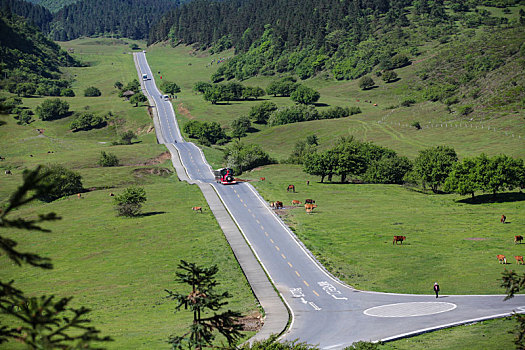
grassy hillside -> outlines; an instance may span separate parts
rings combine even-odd
[[[61,44],[65,49],[74,48],[76,58],[90,63],[90,67],[68,68],[64,73],[74,79],[73,88],[78,97],[66,98],[73,111],[83,111],[87,105],[92,112],[112,112],[118,122],[105,128],[87,132],[70,132],[68,127],[71,117],[49,122],[35,121],[27,126],[18,126],[12,116],[0,115],[0,148],[5,159],[0,164],[2,175],[0,190],[0,203],[5,203],[7,197],[21,182],[22,170],[41,164],[59,163],[81,173],[86,191],[79,200],[75,195],[50,203],[37,203],[17,211],[16,215],[29,217],[53,211],[64,218],[60,221],[45,225],[52,233],[24,232],[1,233],[18,241],[20,250],[34,252],[52,258],[55,268],[49,272],[30,267],[17,267],[4,258],[0,260],[0,280],[16,279],[16,285],[31,295],[51,294],[74,297],[72,305],[91,307],[93,325],[116,340],[106,345],[110,349],[141,349],[164,348],[169,334],[182,334],[191,316],[184,312],[173,314],[175,304],[166,300],[164,289],[186,290],[174,283],[176,267],[181,259],[207,266],[219,265],[219,290],[227,290],[233,295],[229,307],[250,315],[257,315],[259,310],[250,288],[205,201],[198,188],[178,181],[163,146],[156,144],[152,123],[145,107],[136,108],[117,96],[113,83],[118,80],[126,83],[137,76],[128,45],[110,40],[97,41],[87,39]],[[115,217],[112,193],[118,194],[131,184],[144,187],[148,199],[143,209],[144,215],[133,219]],[[111,146],[111,142],[117,139],[117,132],[132,130],[140,136],[131,146]],[[121,160],[122,166],[110,168],[98,167],[97,162],[101,151],[113,153]],[[93,98],[81,97],[86,86],[98,86],[103,96]],[[43,102],[42,98],[24,98],[23,106],[33,108]],[[190,208],[194,205],[205,207],[204,214],[196,214]],[[21,344],[8,343],[6,348],[21,349]],[[12,176],[3,175],[8,168],[13,172]],[[35,129],[45,129],[41,136]]]

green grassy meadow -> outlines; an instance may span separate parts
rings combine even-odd
[[[169,334],[183,334],[192,316],[184,312],[174,314],[175,303],[167,301],[165,289],[185,291],[186,287],[175,284],[175,272],[181,259],[207,266],[218,264],[218,291],[228,290],[233,296],[228,307],[248,315],[259,315],[259,308],[251,290],[205,200],[198,188],[179,181],[168,158],[164,155],[165,147],[156,143],[152,122],[145,107],[135,107],[118,97],[113,85],[118,79],[125,84],[137,76],[131,55],[127,44],[109,39],[79,39],[62,45],[75,51],[74,55],[91,66],[65,69],[65,75],[75,78],[73,88],[77,97],[67,98],[72,111],[82,111],[89,105],[91,111],[102,113],[111,111],[119,121],[102,129],[72,133],[68,127],[72,117],[44,122],[37,119],[28,126],[19,126],[11,116],[0,116],[6,123],[0,127],[0,149],[5,160],[1,162],[0,203],[5,203],[11,192],[21,184],[23,170],[33,168],[39,164],[59,163],[82,174],[84,188],[90,189],[79,198],[72,196],[49,203],[35,202],[17,211],[12,215],[28,218],[44,213],[56,212],[63,220],[44,224],[50,233],[15,231],[5,235],[18,241],[21,252],[34,252],[52,259],[55,269],[48,271],[26,266],[18,267],[6,259],[0,259],[0,279],[5,280],[16,279],[16,285],[30,295],[54,294],[58,297],[73,296],[72,306],[92,308],[90,317],[101,334],[112,336],[115,341],[104,345],[109,349],[149,349],[166,348]],[[148,196],[141,216],[137,218],[116,217],[111,193],[117,194],[130,185],[143,186]],[[119,132],[130,129],[138,134],[138,139],[128,146],[110,146]],[[105,168],[96,165],[102,151],[113,153],[119,158],[122,166]],[[102,97],[82,97],[87,86],[97,86],[102,92]],[[33,108],[42,102],[42,98],[23,98],[23,106]],[[205,208],[203,215],[190,210],[193,205]],[[18,344],[8,343],[7,348],[23,348]],[[7,168],[13,172],[12,177],[2,174]],[[45,129],[43,136],[38,134],[37,128]]]

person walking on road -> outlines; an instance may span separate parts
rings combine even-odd
[[[440,290],[439,286],[437,282],[436,281],[433,288],[436,295],[436,298],[438,298],[438,294]]]

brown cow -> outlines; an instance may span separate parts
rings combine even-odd
[[[397,244],[397,242],[401,242],[402,245],[402,242],[406,240],[406,236],[401,236],[395,235],[393,238],[393,244]]]
[[[497,258],[500,263],[507,264],[506,260],[505,255],[498,254],[497,257]]]
[[[306,209],[306,213],[309,214],[311,214],[313,209]]]
[[[306,199],[305,202],[306,203],[312,204],[315,203],[315,200],[311,199]]]
[[[82,198],[81,193],[77,193],[77,198],[80,198],[78,199]]]
[[[292,200],[291,205],[299,205],[302,203],[298,200]]]
[[[270,203],[270,207],[275,208],[275,202],[273,201],[271,202]]]
[[[517,244],[522,242],[523,238],[524,237],[520,235],[516,235],[514,238],[514,243]]]
[[[275,201],[275,209],[282,209],[283,207],[283,203],[280,201]]]
[[[516,260],[516,263],[519,264],[525,264],[524,259],[523,261],[523,256],[514,256]]]
[[[260,177],[261,182],[262,181],[265,181],[265,177]]]
[[[308,212],[308,210],[312,211],[313,209],[317,207],[317,205],[315,204],[307,203],[306,205],[305,203],[305,208]]]
[[[201,214],[202,212],[202,207],[198,206],[194,206],[196,207],[192,207],[192,210],[196,212],[199,211]]]
[[[289,184],[291,185],[288,185],[287,190],[287,192],[291,191],[295,193],[295,186],[293,184]]]
[[[504,215],[502,215],[500,221],[500,222],[504,224],[506,221],[506,216]]]

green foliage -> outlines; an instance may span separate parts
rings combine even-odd
[[[271,126],[281,125],[305,121],[341,118],[347,117],[350,115],[361,113],[360,107],[341,107],[337,106],[319,111],[312,106],[308,106],[301,104],[275,110],[270,116],[267,123]]]
[[[473,107],[470,105],[462,105],[464,106],[460,106],[458,109],[459,114],[463,116],[466,116],[473,112]]]
[[[392,70],[388,70],[384,72],[383,72],[381,76],[382,80],[388,83],[395,81],[398,79],[398,76],[396,72]]]
[[[58,97],[53,99],[47,99],[40,105],[36,107],[36,113],[41,120],[46,121],[64,118],[69,114],[69,105],[66,101],[60,100]]]
[[[101,93],[99,89],[95,87],[91,86],[89,87],[87,87],[84,91],[84,96],[87,97],[96,97],[101,96]]]
[[[320,97],[320,96],[319,92],[315,91],[315,90],[302,85],[300,85],[296,90],[291,93],[290,97],[294,102],[307,105],[312,104],[318,101]]]
[[[453,148],[445,146],[437,146],[420,151],[418,156],[414,162],[414,172],[422,182],[424,187],[429,184],[433,192],[437,193],[439,188],[445,181],[458,159],[457,155]]]
[[[193,315],[193,321],[189,327],[189,331],[185,334],[181,336],[170,336],[169,342],[174,349],[201,349],[205,347],[211,346],[215,337],[214,331],[216,331],[226,338],[229,346],[233,347],[237,340],[241,338],[242,325],[237,321],[242,315],[238,312],[230,310],[216,313],[229,303],[225,300],[232,297],[228,292],[219,293],[214,289],[218,284],[215,276],[218,271],[218,267],[214,265],[208,268],[181,260],[178,268],[182,271],[176,273],[176,282],[186,284],[190,286],[190,292],[185,294],[168,290],[165,290],[168,294],[167,298],[176,302],[175,312],[179,312],[183,308],[190,311]],[[213,312],[213,316],[208,316],[207,313]]]
[[[71,130],[76,131],[82,130],[87,131],[92,129],[104,127],[106,124],[104,118],[91,112],[85,112],[77,115],[71,123],[70,128]]]
[[[246,100],[252,98],[258,99],[257,98],[266,95],[263,89],[259,87],[248,87],[236,82],[230,82],[226,84],[210,84],[199,82],[194,85],[194,91],[200,92],[203,91],[205,100],[212,102],[212,104],[223,101],[229,101]]]
[[[505,269],[502,273],[502,280],[501,287],[505,288],[505,292],[507,295],[504,300],[507,300],[514,297],[514,295],[518,293],[522,290],[525,285],[525,274],[519,275],[512,270]],[[517,323],[515,331],[515,339],[514,344],[516,345],[516,349],[523,349],[525,346],[525,316],[516,312],[512,317],[516,319]]]
[[[251,122],[249,118],[249,117],[244,116],[233,120],[230,125],[231,127],[231,133],[233,138],[238,138],[240,141],[240,138],[246,136],[251,126]]]
[[[306,155],[317,152],[318,140],[316,135],[308,135],[305,140],[301,140],[296,143],[287,161],[288,163],[297,164],[303,164],[305,159]]]
[[[380,344],[376,343],[369,342],[363,341],[359,341],[354,343],[349,347],[347,347],[343,350],[379,350],[380,348]]]
[[[278,96],[276,95],[285,96],[289,96],[301,85],[294,81],[286,78],[276,81],[274,81],[267,86],[266,93],[269,95]]]
[[[141,92],[141,88],[140,83],[138,80],[139,79],[133,79],[133,80],[126,85],[126,86],[121,89],[123,91],[132,91],[136,93],[137,93]]]
[[[222,140],[226,139],[227,137],[224,131],[218,122],[202,122],[194,120],[191,120],[184,125],[183,130],[190,138],[195,138],[199,140],[199,142],[206,144],[215,144]]]
[[[43,166],[42,169],[47,175],[42,181],[43,187],[37,190],[36,194],[38,198],[44,201],[50,202],[63,197],[83,192],[82,177],[81,175],[58,164]]]
[[[114,144],[119,145],[131,145],[132,143],[132,139],[137,137],[133,131],[131,130],[129,130],[124,132],[120,135],[120,139],[118,142],[114,142]]]
[[[109,167],[118,166],[119,164],[119,160],[116,155],[115,155],[111,153],[107,153],[103,151],[101,151],[101,155],[99,159],[98,164],[103,167]]]
[[[363,175],[363,181],[370,183],[397,184],[403,184],[405,176],[412,168],[412,162],[406,157],[402,157],[396,155],[392,156],[383,156],[381,159],[373,161],[369,164],[366,171]]]
[[[142,93],[135,93],[135,94],[131,96],[130,101],[131,104],[135,104],[135,108],[136,106],[137,108],[139,103],[143,103],[148,101],[147,97]]]
[[[67,97],[74,97],[75,95],[74,91],[70,88],[62,88],[60,92],[60,96]]]
[[[296,341],[278,341],[276,336],[271,335],[267,340],[256,341],[250,344],[248,342],[242,345],[241,350],[319,350],[319,347],[295,340]]]
[[[114,87],[119,90],[122,90],[123,86],[123,83],[119,81],[117,81],[114,83]]]
[[[254,144],[247,145],[237,141],[224,149],[224,158],[226,161],[228,167],[233,169],[235,174],[240,174],[245,171],[261,166],[274,163],[276,162],[258,145]]]
[[[359,81],[359,87],[364,90],[367,90],[372,88],[375,84],[374,80],[369,76],[363,76]]]
[[[168,94],[172,94],[172,95],[180,92],[181,90],[179,86],[176,83],[165,80],[163,80],[160,85],[160,88],[164,93]]]
[[[3,96],[0,96],[0,113],[5,114],[3,113],[8,114],[12,113],[13,109],[22,104],[22,99],[18,97],[11,97],[7,98]]]
[[[14,119],[17,119],[17,124],[20,125],[27,125],[31,123],[32,119],[33,112],[31,110],[27,109],[24,109],[18,112]]]
[[[250,108],[249,116],[255,123],[262,124],[266,124],[270,116],[273,111],[277,110],[277,106],[274,102],[266,101],[254,106]]]
[[[144,188],[132,186],[125,189],[123,193],[115,196],[114,200],[116,207],[117,215],[119,216],[134,217],[140,215],[142,206],[143,203],[147,200],[146,195]]]
[[[204,93],[207,89],[212,87],[212,84],[205,82],[200,81],[200,82],[195,83],[193,87],[193,91],[201,93]]]
[[[420,121],[415,121],[411,123],[411,126],[417,129],[418,130],[422,129],[421,128],[421,126],[419,122]]]

